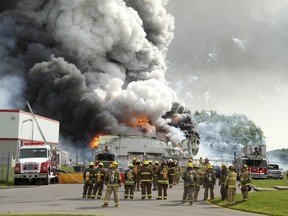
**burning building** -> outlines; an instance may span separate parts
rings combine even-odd
[[[142,135],[156,137],[170,144],[172,148],[183,148],[183,142],[190,143],[197,147],[199,143],[199,136],[191,119],[188,111],[184,109],[174,90],[170,88],[165,78],[167,67],[165,61],[166,52],[173,37],[174,19],[165,9],[166,0],[159,1],[149,0],[111,0],[107,1],[87,0],[62,0],[58,1],[34,0],[23,0],[19,1],[2,1],[0,8],[0,59],[0,93],[4,97],[0,99],[1,109],[26,109],[24,101],[28,100],[36,113],[61,121],[61,136],[68,140],[77,148],[89,146],[89,142],[100,132],[104,134],[135,135]]]

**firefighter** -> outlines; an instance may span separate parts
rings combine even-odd
[[[219,181],[218,186],[219,184],[220,188],[221,199],[224,200],[227,198],[227,188],[225,184],[226,178],[228,174],[228,172],[227,168],[225,164],[223,164],[222,163],[221,168],[219,175]]]
[[[140,168],[138,177],[140,181],[141,186],[142,194],[141,198],[144,199],[146,198],[146,194],[149,200],[150,199],[152,198],[152,180],[154,175],[153,171],[148,167],[149,163],[150,162],[146,161],[142,164],[144,165]]]
[[[127,199],[129,194],[130,194],[130,199],[133,199],[134,195],[134,187],[136,180],[136,174],[133,169],[133,164],[130,164],[127,171],[125,172],[124,179],[124,187],[125,191],[124,194],[124,198]]]
[[[199,169],[199,164],[195,163],[196,164],[193,164],[194,171],[196,172],[196,183],[194,195],[194,201],[197,201],[199,192],[200,191],[200,187],[202,184],[202,174],[200,170]]]
[[[182,170],[180,166],[179,165],[177,160],[174,160],[175,174],[174,178],[173,185],[175,185],[179,183],[180,176],[182,175]]]
[[[136,163],[137,159],[136,157],[133,157],[132,161],[133,167]]]
[[[97,198],[97,199],[101,199],[102,193],[104,186],[104,179],[106,171],[103,168],[103,164],[104,163],[100,162],[95,170],[95,176],[94,174],[95,183],[93,189],[92,195],[91,198],[94,199],[95,199],[97,191],[98,191]]]
[[[160,166],[159,167],[159,162],[158,161],[154,161],[153,172],[154,173],[153,180],[153,191],[156,191],[157,190],[158,182],[157,183],[158,179],[157,176],[157,172]]]
[[[183,205],[186,201],[190,201],[189,202],[191,206],[193,204],[195,188],[197,181],[196,173],[193,169],[193,165],[192,163],[188,163],[187,168],[183,173],[182,176],[183,181],[184,179],[184,190],[182,200]],[[188,195],[188,200],[187,198]]]
[[[120,173],[117,168],[118,166],[118,162],[116,161],[115,160],[112,164],[111,168],[106,172],[104,179],[105,184],[107,185],[106,192],[104,200],[104,205],[103,203],[102,207],[108,207],[109,200],[112,193],[113,191],[115,207],[118,207],[119,205],[119,201],[118,190],[120,186],[121,188],[121,178]]]
[[[169,180],[169,187],[171,188],[173,187],[173,183],[175,175],[175,167],[173,159],[169,159],[167,166],[168,166]]]
[[[138,177],[139,172],[141,164],[141,163],[140,159],[136,159],[136,161],[134,165],[133,164],[133,169],[137,176],[137,178],[136,182],[134,186],[134,191],[140,191],[140,181]]]
[[[229,168],[229,172],[226,178],[225,184],[227,188],[227,194],[228,204],[235,204],[236,187],[237,179],[237,175],[235,171],[235,169],[233,165],[230,165]]]
[[[159,200],[163,200],[162,199],[166,200],[167,198],[167,191],[169,182],[169,178],[168,167],[165,161],[164,160],[161,164],[161,165],[157,172],[158,186],[158,197],[155,199]],[[163,190],[163,195],[162,193]]]
[[[250,184],[251,182],[250,173],[248,173],[248,169],[247,165],[243,165],[242,171],[243,169],[243,171],[240,177],[240,182],[239,186],[241,186],[241,190],[242,196],[244,201],[248,200],[248,193],[251,189]]]
[[[89,167],[84,170],[83,174],[84,184],[83,189],[83,193],[82,197],[85,198],[91,198],[91,193],[93,188],[94,178],[94,172],[95,174],[94,166],[94,162],[90,162],[89,165]]]
[[[207,200],[208,198],[208,193],[210,189],[210,199],[213,200],[214,198],[214,187],[216,183],[216,175],[214,171],[213,172],[213,167],[210,163],[207,167],[208,168],[205,172],[203,176],[203,185],[205,189],[204,194],[204,200]]]

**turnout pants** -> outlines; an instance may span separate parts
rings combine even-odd
[[[108,205],[110,198],[110,197],[113,192],[114,197],[114,201],[115,205],[117,204],[118,206],[119,202],[119,198],[118,193],[119,186],[107,186],[106,192],[104,200],[104,204],[107,205]]]
[[[164,184],[158,183],[158,195],[157,199],[167,199],[167,194],[168,184]],[[163,195],[162,193],[163,190]]]
[[[221,199],[224,200],[227,198],[227,186],[226,188],[225,184],[221,184],[220,189]]]
[[[228,188],[227,191],[228,204],[234,204],[235,202],[235,200],[236,188]]]
[[[195,190],[195,186],[189,185],[188,186],[184,186],[184,190],[183,194],[182,203],[185,203],[187,201],[191,203],[189,204],[193,204]],[[187,198],[188,196],[188,200]]]
[[[130,185],[126,184],[124,186],[125,191],[124,194],[124,198],[127,199],[130,193],[130,198],[133,199],[134,195],[134,184]]]
[[[197,201],[199,192],[200,190],[200,186],[195,186],[194,199],[194,201]]]
[[[243,200],[247,200],[248,198],[249,187],[247,186],[243,186],[241,187],[241,191],[243,199]]]
[[[97,191],[98,191],[97,198],[99,199],[101,198],[104,185],[104,183],[100,183],[102,182],[98,183],[96,182],[94,185],[92,194],[92,198],[95,198],[96,196]]]
[[[87,198],[92,198],[91,197],[91,193],[93,188],[93,183],[91,182],[85,182],[83,188],[83,199],[84,197],[85,199],[87,194]]]
[[[143,181],[145,182],[141,182],[141,188],[142,192],[141,190],[142,195],[142,199],[145,199],[146,195],[147,192],[147,196],[150,200],[152,197],[152,189],[151,191],[152,186],[152,182],[150,181]]]
[[[208,198],[208,192],[210,189],[210,199],[214,199],[214,184],[207,184],[209,185],[205,185],[204,198],[204,200],[207,200]]]

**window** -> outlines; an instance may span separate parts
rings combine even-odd
[[[35,149],[21,149],[20,151],[19,158],[39,158],[43,157],[46,158],[47,156],[47,149],[43,148],[39,148]]]

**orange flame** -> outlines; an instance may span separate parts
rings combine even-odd
[[[150,122],[149,118],[145,116],[141,116],[141,117],[134,118],[131,120],[130,121],[129,125],[133,127],[142,127],[146,125],[146,124]]]
[[[93,149],[98,147],[99,141],[99,136],[104,135],[102,133],[98,133],[98,135],[97,133],[91,141],[90,141],[89,145],[90,149]]]

